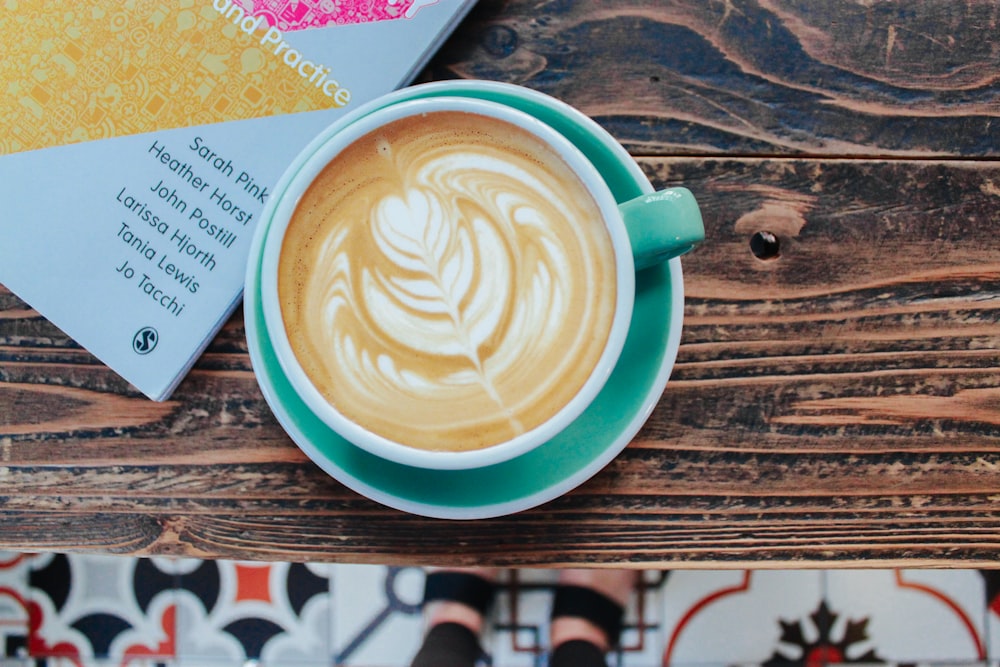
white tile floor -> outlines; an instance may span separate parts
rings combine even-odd
[[[420,569],[354,565],[300,565],[52,555],[25,556],[0,552],[0,667],[332,667],[405,667],[419,643],[422,628],[419,607],[424,575]],[[625,667],[756,665],[799,665],[811,667],[842,663],[913,665],[996,665],[1000,659],[1000,614],[990,608],[989,591],[1000,590],[1000,574],[968,570],[809,570],[805,571],[706,571],[648,572],[629,609],[622,653],[609,657],[609,664]],[[531,570],[506,573],[485,641],[495,667],[544,667],[546,628],[554,571]]]

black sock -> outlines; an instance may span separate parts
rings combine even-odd
[[[457,623],[445,622],[432,627],[425,638],[421,647],[411,663],[411,667],[473,667],[483,654],[479,641],[475,633],[465,626]]]
[[[617,645],[623,624],[624,607],[609,597],[593,589],[575,585],[558,585],[555,590],[551,615],[552,620],[562,617],[574,617],[583,619],[598,627],[605,633],[608,643],[613,646]]]
[[[463,603],[476,611],[481,615],[486,615],[495,595],[495,584],[475,574],[453,571],[437,571],[426,575],[423,604],[439,600]]]
[[[604,653],[595,645],[585,640],[570,640],[558,646],[550,655],[549,667],[607,667]]]

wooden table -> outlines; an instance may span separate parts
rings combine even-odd
[[[594,117],[629,148],[657,186],[684,184],[695,192],[704,207],[708,241],[683,261],[687,291],[685,332],[674,375],[647,426],[617,459],[581,488],[536,509],[498,519],[464,522],[420,518],[382,507],[349,491],[310,463],[279,427],[259,392],[249,364],[241,312],[233,317],[168,403],[149,402],[14,296],[0,288],[0,549],[89,551],[256,559],[523,565],[627,563],[636,567],[995,566],[1000,557],[1000,5],[989,0],[893,2],[763,0],[555,2],[482,0],[420,79],[467,77],[515,82],[559,97]]]

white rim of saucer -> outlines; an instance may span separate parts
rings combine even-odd
[[[496,102],[466,97],[435,96],[409,100],[405,104],[382,106],[360,117],[346,117],[325,132],[295,159],[289,169],[295,173],[284,179],[263,218],[271,220],[263,241],[261,275],[261,301],[266,326],[280,366],[310,410],[332,429],[353,444],[379,457],[409,466],[443,470],[456,470],[489,466],[515,458],[546,442],[572,423],[595,399],[616,365],[628,333],[634,301],[634,266],[631,252],[627,251],[627,234],[618,212],[618,205],[600,173],[579,148],[547,124],[525,112]],[[472,451],[430,451],[415,448],[372,433],[347,418],[329,403],[309,380],[292,351],[279,311],[276,275],[281,239],[299,200],[313,180],[337,154],[360,137],[386,123],[424,113],[447,110],[467,111],[505,120],[531,132],[553,146],[590,189],[612,230],[626,245],[616,244],[617,300],[621,304],[614,317],[605,349],[580,392],[547,421],[507,442]]]

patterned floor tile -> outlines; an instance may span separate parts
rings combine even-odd
[[[424,571],[412,568],[384,568],[356,565],[338,565],[334,575],[334,658],[345,666],[405,667],[418,649],[424,628],[419,613],[419,604],[423,588]],[[558,576],[558,572],[547,570],[524,570],[502,573],[496,602],[483,637],[483,644],[493,665],[505,667],[540,667],[545,664],[552,588]],[[659,573],[652,573],[650,582],[628,608],[622,655],[611,663],[629,667],[652,667],[659,664],[660,647],[657,617],[662,606],[657,597],[660,581]]]
[[[59,657],[55,658],[47,658],[31,659],[20,664],[15,663],[9,667],[176,667],[176,663],[168,659],[123,659],[119,658],[109,659]],[[8,667],[5,663],[0,662],[0,667]],[[225,667],[220,664],[214,667]],[[232,667],[240,667],[234,665]]]
[[[0,657],[0,667],[35,667],[29,660],[25,659],[9,658],[4,658]]]
[[[330,664],[331,606],[329,566],[277,563],[185,560],[178,562],[179,582],[176,599],[178,608],[177,659],[180,667],[199,667],[203,665],[289,665],[297,667]]]
[[[976,572],[969,570],[867,570],[829,572],[827,600],[833,615],[831,631],[843,637],[839,649],[845,660],[902,663],[965,663],[980,662],[986,660],[985,623],[985,590],[983,578]]]
[[[621,639],[622,651],[620,664],[624,667],[655,667],[661,665],[662,656],[664,651],[663,632],[664,590],[666,581],[673,573],[654,571],[643,572],[642,584],[637,591],[632,604],[626,609],[625,626]]]
[[[1000,570],[978,571],[984,583],[984,599],[986,603],[986,633],[987,653],[989,660],[993,661],[995,665],[1000,665],[1000,642]]]
[[[554,583],[558,580],[558,570],[520,570],[505,573],[491,629],[486,639],[486,644],[492,655],[494,665],[517,667],[538,667],[544,665],[549,648],[548,633]],[[621,650],[609,657],[610,664],[625,667],[651,667],[658,665],[662,646],[660,628],[662,576],[659,572],[643,572],[643,584],[637,588],[626,608],[625,625],[621,640]]]
[[[421,569],[360,565],[313,565],[46,554],[29,556],[0,552],[0,667],[407,667],[424,632],[419,610],[425,572]],[[648,572],[627,610],[622,651],[608,657],[613,667],[776,665],[816,667],[841,663],[925,667],[1000,667],[1000,572],[968,570],[853,570],[845,571]],[[494,667],[545,667],[549,613],[556,570],[504,571],[497,601],[484,641]]]
[[[27,594],[27,556],[9,552],[0,552],[0,661],[27,656],[27,650],[29,623],[26,598]]]
[[[487,635],[484,639],[484,644],[492,656],[494,665],[517,667],[536,667],[543,664],[543,653],[547,646],[549,615],[551,604],[551,588],[557,578],[557,573],[551,570],[525,569],[507,571],[502,574],[502,582]]]
[[[386,667],[405,667],[419,648],[423,632],[423,625],[419,611],[423,591],[424,571],[419,568],[405,568],[364,565],[335,565],[333,572],[333,654],[335,664],[347,666]]]
[[[174,577],[161,570],[150,560],[101,556],[48,554],[34,557],[29,561],[28,602],[32,618],[28,646],[31,657],[47,660],[47,664],[96,664],[100,661],[126,663],[133,660],[166,659],[173,655],[175,643]]]
[[[679,571],[671,573],[663,588],[663,665],[799,664],[822,664],[825,615],[824,600],[824,573],[819,571],[776,572],[772,571]]]

